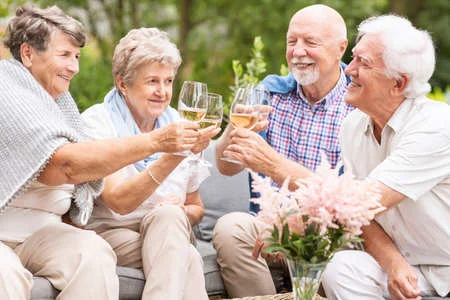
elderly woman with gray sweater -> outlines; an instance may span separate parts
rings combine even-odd
[[[92,212],[94,197],[101,193],[103,186],[102,178],[126,166],[158,152],[182,151],[196,146],[201,148],[210,139],[197,132],[199,125],[191,123],[174,123],[156,130],[127,137],[106,139],[99,141],[86,141],[81,125],[80,115],[69,91],[70,80],[77,74],[80,49],[85,43],[85,34],[80,23],[65,14],[55,6],[43,10],[29,4],[17,9],[16,14],[8,23],[4,43],[14,58],[0,61],[0,101],[2,105],[0,116],[0,183],[0,299],[29,299],[33,275],[46,277],[60,292],[58,299],[118,299],[118,279],[115,271],[116,255],[107,242],[93,232],[80,229],[62,222],[62,216],[70,210],[71,221],[79,225],[85,225]]]
[[[94,230],[110,244],[116,253],[118,260],[118,265],[142,268],[146,278],[142,299],[183,299],[188,300],[208,299],[205,287],[201,256],[190,241],[191,226],[199,223],[205,211],[199,193],[199,185],[209,174],[208,167],[193,158],[167,153],[158,153],[150,156],[143,160],[127,166],[105,178],[105,189],[97,200],[93,215],[86,228]],[[96,139],[113,138],[138,134],[142,132],[150,133],[180,120],[178,112],[169,106],[172,96],[173,84],[177,70],[181,63],[181,59],[178,49],[169,39],[166,33],[154,28],[132,29],[115,48],[113,59],[113,73],[116,86],[105,97],[103,103],[92,106],[82,114],[87,134]],[[195,154],[208,146],[209,140],[202,145],[199,143],[191,149]],[[202,130],[214,135],[220,132],[219,128],[210,127]]]

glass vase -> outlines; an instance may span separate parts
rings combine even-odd
[[[294,259],[289,259],[288,257],[287,262],[289,271],[292,284],[293,294],[295,300],[313,300],[319,288],[323,272],[328,262],[318,263],[316,264],[301,262]]]

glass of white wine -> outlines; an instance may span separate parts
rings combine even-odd
[[[206,83],[191,81],[185,81],[182,86],[179,96],[178,106],[178,110],[182,118],[191,121],[198,122],[205,116],[207,108],[208,92]]]
[[[185,81],[182,86],[179,96],[178,103],[178,111],[181,117],[186,120],[196,122],[200,122],[206,114],[208,102],[208,97],[207,84],[205,83],[193,81]],[[193,154],[190,150],[174,153],[176,154],[186,156]]]
[[[230,122],[234,128],[244,128],[250,130],[256,125],[259,120],[261,95],[259,94],[257,89],[255,89],[253,85],[249,85],[245,88],[240,88],[237,90],[230,109]],[[241,163],[230,158],[224,157],[220,159],[230,162],[239,164]]]
[[[208,93],[208,102],[206,115],[203,118],[199,123],[202,129],[213,126],[219,128],[221,124],[223,117],[223,108],[222,95],[215,93]],[[213,166],[208,161],[204,159],[204,152],[202,151],[200,155],[200,162],[209,167]]]
[[[223,106],[222,97],[220,94],[212,93],[208,93],[207,108],[206,113],[202,120],[199,123],[202,129],[206,128],[211,126],[220,127],[222,121],[223,115]]]

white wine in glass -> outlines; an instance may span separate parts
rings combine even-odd
[[[206,113],[202,120],[199,123],[202,129],[206,128],[211,126],[220,127],[222,121],[223,115],[223,110],[222,97],[220,94],[212,93],[208,93],[208,107],[206,111]]]
[[[179,96],[178,103],[178,111],[181,117],[186,120],[196,122],[200,122],[206,114],[207,106],[208,94],[207,87],[206,83],[191,81],[185,81],[182,86]],[[174,154],[186,156],[193,154],[189,149],[188,151],[178,152]]]
[[[233,113],[231,114],[230,115],[230,120],[231,122],[233,127],[237,128],[241,128],[252,129],[256,124],[258,121],[258,116],[255,115],[250,113]]]
[[[200,122],[198,121],[202,120],[206,113],[206,109],[200,108],[199,108],[184,107],[179,109],[179,112],[182,118],[187,120],[195,122]]]
[[[244,128],[250,130],[256,125],[259,120],[260,108],[260,99],[259,95],[254,92],[255,90],[253,85],[249,85],[245,88],[240,88],[237,90],[230,109],[230,122],[234,128]],[[239,164],[241,163],[230,158],[224,157],[220,159],[234,163]]]

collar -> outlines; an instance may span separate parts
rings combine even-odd
[[[293,98],[299,100],[305,104],[309,105],[313,110],[327,110],[331,106],[335,104],[340,101],[340,97],[337,97],[341,95],[345,91],[347,87],[347,80],[342,66],[340,66],[340,76],[337,83],[329,93],[325,97],[318,101],[311,107],[311,105],[304,94],[302,90],[301,85],[297,82],[297,97]]]
[[[409,114],[414,107],[415,99],[408,99],[410,98],[404,100],[394,112],[394,113],[388,121],[386,125],[392,129],[396,134],[400,130],[408,119]],[[367,134],[373,131],[373,122],[371,118],[367,115],[364,116],[363,124],[364,132]]]

